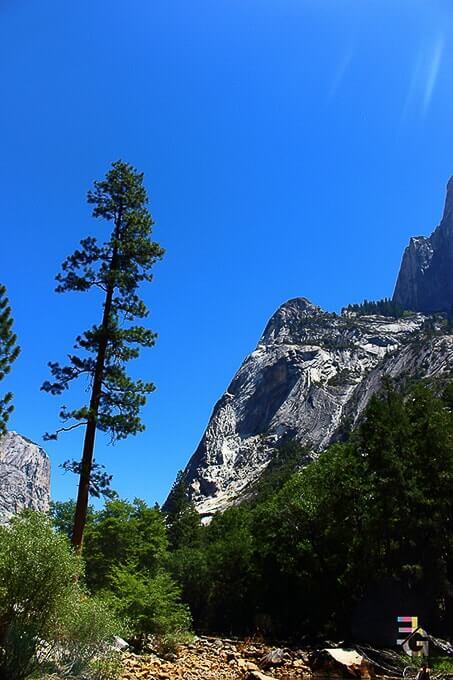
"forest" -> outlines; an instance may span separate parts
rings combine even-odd
[[[360,425],[347,442],[333,445],[301,470],[297,469],[308,453],[296,443],[287,443],[246,501],[214,517],[208,526],[202,526],[198,515],[190,501],[182,472],[176,481],[166,510],[147,507],[140,499],[130,503],[116,499],[108,501],[102,511],[90,511],[84,555],[88,586],[92,591],[113,594],[122,614],[141,621],[154,619],[146,603],[176,603],[176,592],[189,610],[195,630],[232,635],[260,633],[280,639],[316,636],[356,639],[367,610],[372,608],[378,621],[387,619],[392,632],[393,611],[416,605],[428,628],[440,635],[452,627],[452,532],[453,502],[450,491],[453,478],[453,391],[451,385],[438,397],[425,385],[416,385],[404,396],[389,385],[381,395],[372,400]],[[54,503],[51,515],[58,530],[69,534],[72,503]],[[366,630],[366,637],[380,638],[379,630]],[[389,633],[382,629],[380,642],[388,642]],[[183,622],[188,609],[177,608]]]

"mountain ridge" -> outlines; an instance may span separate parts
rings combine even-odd
[[[453,312],[453,176],[449,181],[442,220],[430,237],[413,237],[404,253],[391,305],[409,311],[393,316],[362,313],[361,305],[352,305],[340,314],[326,312],[305,297],[292,298],[281,305],[270,318],[256,347],[244,360],[227,389],[215,405],[206,429],[185,470],[191,497],[201,515],[209,516],[241,500],[268,465],[276,448],[289,439],[294,439],[311,449],[315,455],[340,437],[346,422],[354,427],[372,397],[389,378],[398,382],[410,379],[451,378],[453,366],[453,336],[443,328],[436,314]]]
[[[346,418],[356,422],[372,395],[378,390],[386,376],[396,379],[405,373],[426,377],[444,372],[453,360],[453,337],[446,336],[445,356],[438,362],[438,338],[420,338],[428,317],[415,313],[400,319],[378,316],[359,316],[348,313],[341,316],[324,311],[304,298],[293,298],[280,306],[268,322],[255,350],[247,356],[225,392],[216,404],[205,432],[186,469],[191,495],[200,513],[208,516],[240,500],[247,488],[257,480],[271,459],[276,447],[292,438],[318,453],[337,439]],[[416,340],[420,345],[416,348],[410,343]]]

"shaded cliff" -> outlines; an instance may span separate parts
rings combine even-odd
[[[420,236],[411,238],[409,244],[405,250],[394,293],[393,300],[407,309],[426,313],[441,312],[453,313],[453,176],[449,181],[447,187],[447,194],[443,216],[439,225],[429,237]]]

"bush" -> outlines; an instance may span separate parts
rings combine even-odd
[[[88,598],[79,582],[83,574],[82,561],[73,552],[66,538],[55,533],[48,518],[37,513],[26,513],[14,519],[9,526],[0,528],[0,680],[21,680],[40,670],[58,671],[59,677],[84,671],[95,656],[106,652],[106,643],[113,633],[118,631],[117,623],[100,601]]]
[[[120,655],[115,651],[103,654],[102,656],[97,656],[91,661],[87,675],[90,680],[116,680],[120,675],[122,666]]]
[[[162,640],[171,638],[173,642],[178,639],[184,639],[190,629],[191,619],[188,607],[181,602],[181,592],[179,587],[168,573],[161,571],[152,577],[144,572],[138,572],[126,567],[119,567],[114,570],[112,577],[112,597],[111,601],[120,617],[127,619],[134,635],[142,639],[147,635],[153,635]]]
[[[71,551],[66,540],[62,537],[55,534],[46,518],[37,514],[27,514],[14,519],[9,527],[1,529],[0,556],[0,678],[25,678],[33,669],[36,662],[36,650],[39,639],[45,637],[49,626],[62,599],[67,597],[74,583],[82,574],[82,563]]]
[[[61,603],[49,628],[49,641],[46,646],[47,654],[41,658],[41,666],[47,666],[60,677],[65,676],[78,676],[83,674],[95,677],[104,677],[105,669],[111,667],[108,641],[121,632],[121,626],[108,604],[99,598],[89,597],[79,588],[75,587]]]

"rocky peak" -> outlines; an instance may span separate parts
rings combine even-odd
[[[289,439],[296,439],[316,452],[322,450],[338,437],[345,421],[354,422],[365,407],[370,397],[381,386],[384,375],[428,375],[432,372],[441,373],[448,368],[448,360],[453,360],[453,337],[448,339],[442,352],[429,347],[411,354],[412,341],[418,337],[426,318],[419,313],[397,319],[381,316],[338,315],[324,311],[302,297],[286,301],[271,317],[256,348],[244,361],[224,394],[217,403],[204,434],[186,469],[192,496],[199,511],[206,516],[224,509],[244,496],[269,463],[277,447]]]
[[[29,440],[15,432],[11,431],[0,438],[0,522],[4,522],[24,508],[28,508],[39,511],[47,511],[49,506],[50,486],[50,460],[43,449]]]
[[[442,220],[430,237],[412,237],[404,253],[401,266],[396,285],[393,300],[407,309],[426,313],[441,312],[452,312],[453,306],[453,177],[448,181],[446,200]]]
[[[289,300],[281,305],[271,318],[268,323],[263,333],[260,343],[265,344],[275,342],[285,342],[288,338],[288,334],[295,333],[297,334],[304,320],[312,319],[323,313],[319,307],[312,304],[306,297],[298,297]]]

